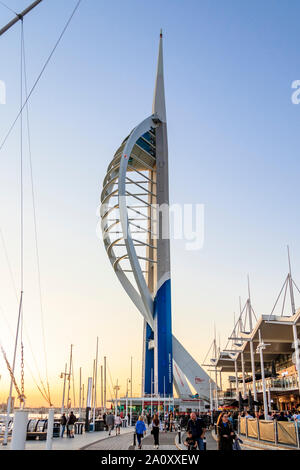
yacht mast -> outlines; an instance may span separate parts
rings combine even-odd
[[[12,20],[5,26],[0,30],[0,36],[4,34],[6,32],[15,24],[19,21],[22,21],[24,17],[25,16],[39,4],[43,0],[37,0],[34,2],[19,14],[16,14],[15,18]]]

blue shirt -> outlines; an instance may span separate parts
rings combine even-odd
[[[137,420],[136,427],[136,433],[139,434],[143,434],[145,430],[146,432],[146,427],[144,421],[139,420],[138,422]]]

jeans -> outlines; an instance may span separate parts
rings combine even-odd
[[[196,439],[198,446],[198,447],[200,451],[204,451],[204,443],[202,438],[198,438]]]
[[[63,437],[65,430],[66,426],[65,425],[61,425],[61,437]]]
[[[137,437],[138,445],[141,446],[141,441],[143,437],[143,434],[138,434],[137,432]]]

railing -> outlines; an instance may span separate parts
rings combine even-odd
[[[271,443],[276,446],[281,445],[287,445],[296,448],[300,448],[299,443],[299,432],[300,428],[298,428],[297,422],[292,422],[263,420],[248,418],[239,418],[239,435],[245,435],[247,438],[267,443]]]
[[[265,380],[266,384],[266,388],[271,391],[274,390],[274,391],[295,390],[299,388],[298,381],[298,376],[294,375],[289,377],[275,378],[266,378]],[[256,383],[256,390],[259,392],[263,390],[262,380],[257,380]],[[250,383],[246,383],[246,387],[247,391],[251,390],[252,393],[253,391],[253,384],[251,381]]]

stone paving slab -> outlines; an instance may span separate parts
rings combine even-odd
[[[122,434],[114,437],[112,436],[84,447],[82,450],[89,450],[87,451],[94,450],[129,450],[129,447],[132,446],[134,433],[131,429],[131,432]]]

